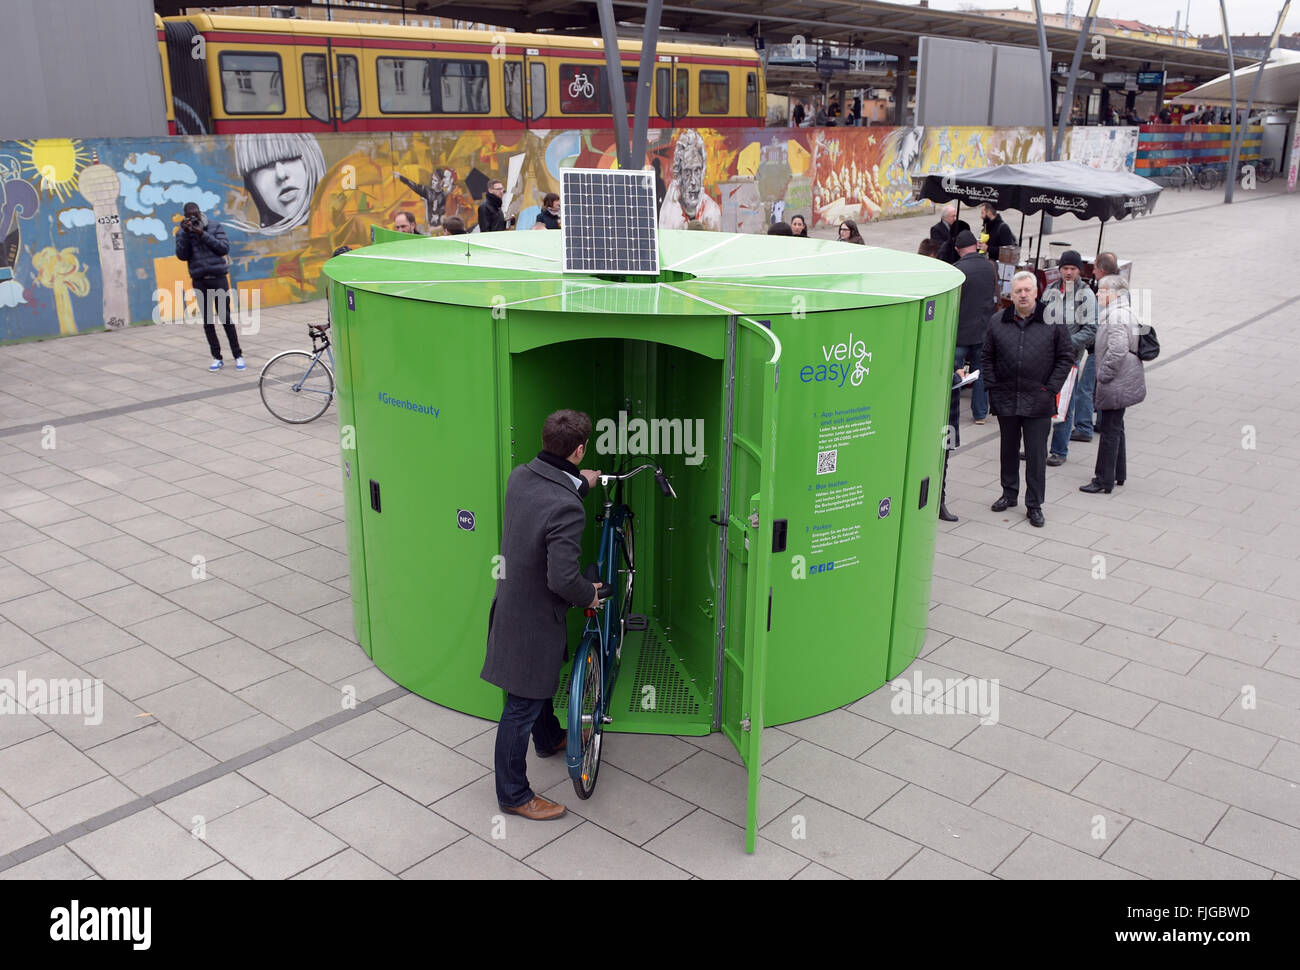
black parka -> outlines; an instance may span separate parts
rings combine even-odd
[[[981,375],[988,393],[991,410],[1001,416],[1040,417],[1050,416],[1056,412],[1055,397],[1064,384],[1074,360],[1071,340],[1065,325],[1052,326],[1044,321],[1044,303],[1037,300],[1031,316],[1023,321],[1017,319],[1014,305],[994,315],[984,340],[981,356]]]

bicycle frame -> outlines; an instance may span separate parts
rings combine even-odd
[[[313,346],[312,360],[302,377],[292,388],[295,393],[304,389],[304,385],[319,361],[323,352],[328,356],[330,370],[335,371],[335,363],[332,353],[332,346],[327,334],[323,332],[312,332]],[[332,398],[333,392],[320,391],[314,388],[306,388],[307,390],[315,393],[326,394]]]
[[[654,469],[657,481],[666,495],[676,496],[659,466],[647,464],[628,472],[600,476],[600,483],[604,491],[604,503],[600,514],[601,530],[596,570],[599,581],[613,590],[598,608],[586,608],[586,621],[570,673],[569,704],[569,741],[566,751],[566,765],[581,797],[587,798],[594,786],[599,763],[600,736],[605,724],[611,723],[610,700],[621,659],[621,649],[631,605],[629,593],[634,593],[635,549],[628,546],[634,514],[622,500],[622,483],[647,469]],[[599,694],[590,715],[582,713],[589,660],[584,661],[594,649],[597,653],[600,671]],[[592,762],[585,766],[586,751],[582,734],[587,731],[590,720]],[[587,769],[591,771],[590,787],[583,794],[582,783]],[[620,572],[626,576],[626,583],[619,583]],[[611,486],[617,487],[611,496]]]

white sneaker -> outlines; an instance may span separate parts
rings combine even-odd
[[[246,363],[242,357],[237,357],[235,361],[235,366],[237,370],[242,370],[246,369]]]
[[[213,372],[220,370],[224,365],[223,361],[218,359],[213,359],[208,369]]]

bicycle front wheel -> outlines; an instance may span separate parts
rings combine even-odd
[[[582,641],[575,656],[570,683],[566,760],[575,791],[581,800],[589,798],[595,787],[599,768],[604,709],[603,696],[603,666],[599,638],[587,635]]]
[[[321,359],[305,351],[297,350],[284,352],[270,359],[262,370],[259,382],[259,391],[264,404],[272,415],[289,424],[304,424],[315,420],[328,408],[334,393],[334,377],[328,365]]]
[[[1212,168],[1205,168],[1200,170],[1197,174],[1196,180],[1199,187],[1203,189],[1208,190],[1215,188],[1219,181],[1219,174],[1217,170]]]
[[[1271,181],[1274,177],[1276,173],[1274,166],[1271,164],[1260,163],[1256,165],[1256,177],[1259,183],[1266,183]]]

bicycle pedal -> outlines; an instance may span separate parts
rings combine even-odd
[[[625,618],[626,626],[626,630],[630,632],[643,631],[647,630],[649,626],[648,620],[646,616],[639,614],[628,614]]]

